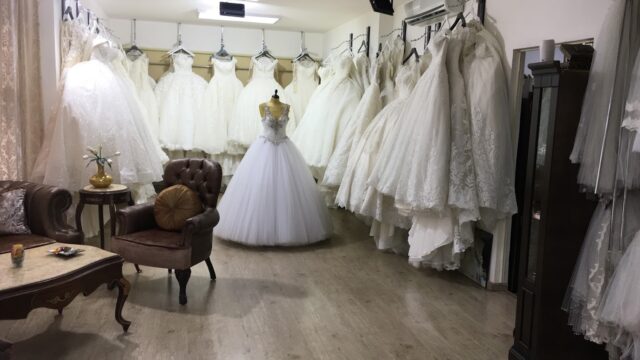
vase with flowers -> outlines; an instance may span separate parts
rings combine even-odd
[[[114,158],[120,155],[120,152],[117,152],[112,155],[108,156],[102,156],[102,144],[97,149],[90,147],[86,148],[89,154],[83,156],[83,159],[88,160],[87,167],[92,163],[95,162],[98,170],[96,174],[92,176],[89,180],[91,184],[96,188],[108,188],[111,184],[113,180],[111,176],[105,172],[105,166],[107,166],[111,169]]]

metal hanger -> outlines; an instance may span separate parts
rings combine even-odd
[[[253,57],[256,59],[260,59],[258,58],[266,57],[272,60],[276,60],[276,59],[269,51],[266,45],[265,38],[265,31],[266,30],[262,29],[262,49],[258,54]]]
[[[232,55],[226,51],[224,43],[224,28],[225,27],[221,26],[221,43],[220,48],[217,52],[212,55],[210,60],[216,59],[224,61],[230,61],[233,59],[233,55]]]
[[[171,55],[173,55],[178,53],[182,53],[188,55],[195,58],[195,54],[190,51],[186,49],[182,46],[181,31],[181,23],[177,23],[177,43],[175,47],[166,54]]]
[[[316,62],[316,60],[311,57],[305,45],[305,36],[303,31],[301,31],[301,50],[300,54],[296,56],[293,60],[293,62],[307,61]]]
[[[125,51],[126,55],[132,60],[134,60],[143,55],[144,53],[136,44],[137,31],[136,24],[136,19],[133,19],[131,25],[132,26],[131,33],[131,47]]]
[[[462,26],[462,27],[466,27],[467,25],[465,17],[463,13],[464,12],[459,12],[456,17],[454,22],[450,28],[450,32],[451,30],[452,32],[459,22],[461,22]]]

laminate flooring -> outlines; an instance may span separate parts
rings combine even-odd
[[[116,292],[102,287],[88,297],[80,295],[59,316],[55,310],[36,309],[24,320],[0,321],[0,338],[13,342],[13,358],[18,359],[296,359],[506,359],[512,340],[515,312],[515,297],[505,292],[491,292],[480,288],[457,272],[439,272],[411,267],[403,257],[378,251],[368,233],[368,227],[346,211],[331,210],[336,236],[327,242],[307,247],[291,249],[249,248],[214,239],[213,262],[219,279],[211,283],[205,263],[195,266],[187,289],[189,301],[185,307],[178,304],[178,282],[164,269],[142,267],[143,273],[136,274],[131,264],[125,264],[124,273],[133,286],[122,314],[133,323],[125,334],[114,319]]]

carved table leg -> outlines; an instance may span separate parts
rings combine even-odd
[[[82,198],[81,198],[76,208],[75,216],[76,224],[77,231],[82,234],[83,238],[84,236],[82,228],[82,223],[81,218],[84,206],[85,205]]]
[[[125,320],[122,316],[122,312],[123,306],[128,296],[130,289],[130,283],[124,278],[119,279],[111,283],[117,286],[119,291],[116,305],[115,314],[116,321],[120,324],[126,333],[131,323],[132,322]]]
[[[104,230],[104,222],[103,205],[101,204],[99,205],[98,206],[99,224],[100,238],[100,248],[102,249],[106,248],[104,246],[105,239]]]
[[[111,229],[110,238],[112,238],[116,236],[116,210],[113,197],[112,195],[109,199],[109,205],[110,217]]]

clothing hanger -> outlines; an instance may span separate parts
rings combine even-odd
[[[310,55],[305,45],[305,40],[304,33],[305,32],[301,31],[301,50],[300,54],[293,59],[293,62],[299,62],[304,60],[306,61],[317,62]]]
[[[230,61],[233,59],[233,55],[232,55],[226,51],[224,43],[224,28],[225,27],[221,26],[221,46],[219,50],[211,56],[210,60],[217,59],[223,61]]]
[[[450,32],[451,30],[452,32],[459,22],[461,22],[462,27],[466,27],[467,25],[465,17],[463,13],[464,12],[459,12],[457,15],[453,24],[450,28]]]
[[[403,60],[402,64],[404,65],[405,64],[410,60],[412,56],[415,56],[417,62],[418,61],[419,61],[420,56],[419,55],[416,48],[414,47],[413,47],[407,57]]]
[[[193,58],[196,55],[190,51],[186,49],[182,46],[181,33],[180,31],[181,27],[181,23],[178,23],[177,26],[178,35],[177,36],[177,43],[175,47],[171,50],[167,52],[168,55],[172,55],[176,54],[181,53],[188,55]]]
[[[361,43],[361,44],[357,52],[359,53],[363,53],[362,52],[367,50],[367,45],[365,40],[364,39]]]
[[[132,30],[131,32],[132,36],[131,47],[125,51],[125,54],[132,60],[134,60],[143,55],[144,53],[136,44],[136,39],[137,35],[136,30],[136,19],[132,19]]]
[[[276,60],[276,59],[269,51],[266,45],[265,40],[265,31],[266,30],[262,29],[262,49],[258,54],[254,56],[254,59],[258,59],[264,57],[268,58],[272,60]]]

